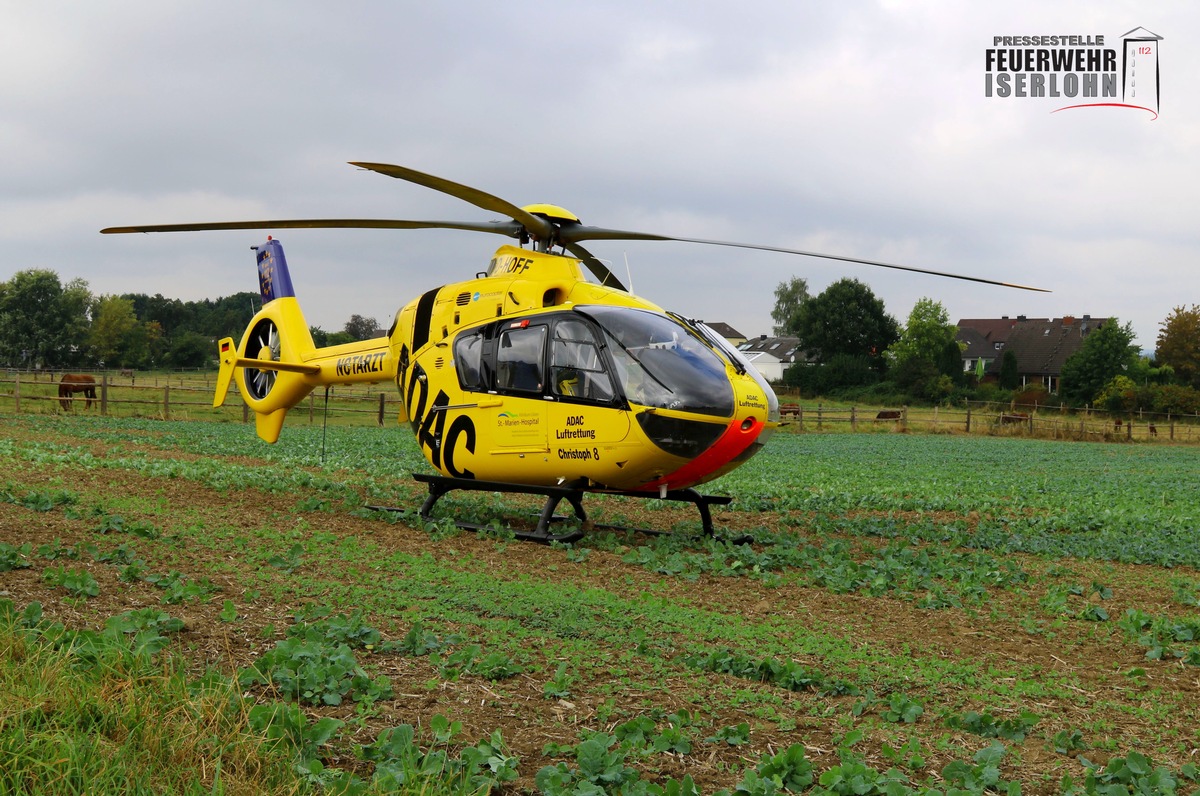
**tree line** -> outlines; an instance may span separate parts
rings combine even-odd
[[[860,280],[839,279],[815,297],[809,294],[806,280],[795,277],[776,286],[772,317],[776,336],[797,336],[804,356],[784,372],[784,382],[808,397],[824,396],[881,403],[954,403],[969,399],[1083,407],[1090,406],[1116,411],[1200,413],[1200,305],[1176,307],[1161,326],[1153,359],[1140,356],[1131,325],[1112,318],[1085,338],[1081,348],[1063,363],[1057,395],[1050,395],[1042,385],[1022,386],[1014,351],[1003,352],[998,375],[965,372],[958,332],[941,303],[928,298],[918,299],[903,326],[885,310],[884,303]]]
[[[775,334],[796,336],[807,359],[786,370],[784,382],[808,396],[821,395],[882,403],[952,403],[963,399],[1035,401],[1041,405],[1095,406],[1111,410],[1200,413],[1200,305],[1179,306],[1162,322],[1153,359],[1139,356],[1131,325],[1112,319],[1087,336],[1081,348],[1063,365],[1058,395],[1038,394],[1038,386],[1022,390],[1012,350],[1003,354],[998,379],[964,372],[958,332],[941,303],[925,297],[917,301],[903,325],[886,312],[883,301],[858,279],[838,279],[817,296],[809,295],[805,279],[793,278],[777,285],[772,316]],[[0,364],[17,368],[202,368],[214,365],[218,338],[240,334],[260,307],[259,293],[243,292],[220,298],[186,302],[156,294],[93,295],[86,281],[78,278],[63,283],[53,270],[33,269],[18,272],[0,285]],[[356,314],[338,332],[309,328],[318,348],[376,336],[377,321]]]
[[[0,285],[0,363],[7,367],[59,369],[93,367],[148,369],[157,368],[199,368],[211,366],[216,360],[216,341],[224,336],[239,336],[262,304],[258,292],[240,292],[226,297],[187,302],[154,294],[93,295],[86,280],[75,278],[64,284],[53,270],[41,269],[22,270]],[[354,314],[341,331],[327,332],[317,327],[309,328],[318,347],[374,337],[377,321]]]

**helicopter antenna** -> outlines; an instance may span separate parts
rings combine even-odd
[[[628,292],[632,295],[634,295],[633,285],[631,271],[627,252],[623,252],[627,273],[627,278]]]
[[[330,386],[326,384],[325,389],[323,416],[322,438],[321,461],[323,467],[326,461],[326,442],[327,428],[328,410]]]

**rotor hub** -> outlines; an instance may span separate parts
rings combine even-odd
[[[555,224],[568,223],[578,224],[581,223],[579,218],[574,214],[562,207],[549,204],[532,204],[521,208],[525,212],[545,218]]]

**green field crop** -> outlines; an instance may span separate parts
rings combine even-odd
[[[0,588],[25,626],[62,623],[51,639],[130,638],[143,653],[170,656],[194,672],[214,666],[250,698],[245,731],[295,748],[298,791],[377,792],[444,774],[430,793],[492,788],[547,793],[843,793],[966,792],[1161,793],[1194,790],[1199,751],[1200,596],[1200,462],[1191,448],[940,435],[776,435],[764,453],[705,489],[735,499],[715,514],[718,534],[705,539],[694,514],[668,502],[589,496],[589,516],[611,523],[671,531],[662,536],[596,531],[571,547],[513,542],[506,526],[532,522],[537,502],[486,493],[449,496],[438,511],[492,526],[477,535],[415,517],[423,492],[409,474],[429,471],[406,430],[351,427],[330,432],[323,454],[320,428],[288,427],[278,445],[265,446],[243,425],[31,415],[5,418],[0,448]],[[209,765],[195,774],[206,791],[218,789]],[[405,508],[399,514],[365,510],[374,503]],[[22,709],[0,696],[0,716]]]

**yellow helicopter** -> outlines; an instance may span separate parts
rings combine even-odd
[[[520,207],[474,188],[397,165],[355,162],[355,166],[440,191],[510,220],[481,222],[338,219],[276,220],[110,227],[101,233],[307,228],[452,229],[503,234],[519,243],[500,247],[477,278],[431,289],[399,309],[386,337],[317,349],[296,297],[281,243],[272,237],[256,248],[262,306],[237,344],[231,337],[219,341],[219,370],[214,406],[222,406],[232,380],[256,418],[257,434],[270,444],[278,440],[287,412],[320,386],[394,380],[403,402],[398,422],[409,422],[425,457],[440,476],[416,475],[430,490],[420,515],[428,517],[438,499],[456,489],[540,494],[547,499],[535,530],[517,535],[542,541],[572,541],[588,526],[581,497],[596,492],[685,501],[698,507],[704,532],[713,533],[709,505],[729,503],[730,498],[702,495],[694,488],[739,466],[761,449],[779,423],[779,404],[771,387],[734,347],[706,325],[671,312],[628,292],[608,268],[579,244],[593,239],[678,241],[806,255],[1031,290],[1025,286],[862,259],[753,244],[676,237],[587,226],[564,208],[543,204]],[[556,534],[554,510],[563,499],[570,503],[580,524]]]

